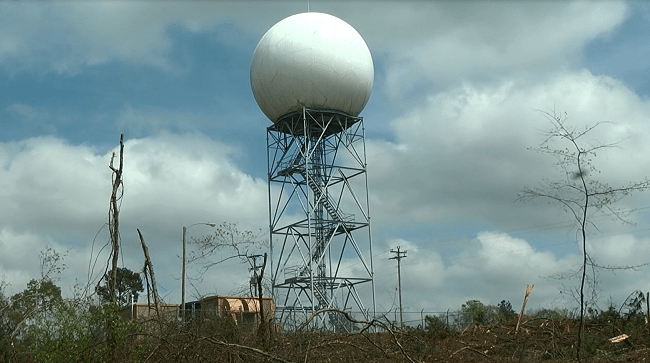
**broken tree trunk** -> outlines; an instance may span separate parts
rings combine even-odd
[[[264,253],[263,262],[260,273],[257,277],[256,286],[257,284],[260,318],[260,324],[258,332],[260,333],[264,347],[267,348],[268,343],[267,334],[267,322],[265,316],[264,306],[263,301],[263,290],[262,286],[263,276],[267,260],[267,253]]]
[[[138,228],[137,230],[141,243],[145,257],[145,275],[147,270],[151,279],[152,288],[154,297],[154,306],[156,313],[158,319],[160,323],[162,323],[160,319],[161,318],[159,308],[159,300],[153,267],[149,256],[148,249],[146,245],[142,234]]]
[[[527,286],[525,295],[520,313],[518,319],[516,326],[515,332],[518,332],[523,316],[526,304],[529,297],[533,289],[534,285],[532,284],[528,284]]]
[[[115,168],[113,164],[115,157],[115,152],[113,152],[109,166],[113,173],[112,178],[112,190],[109,208],[109,228],[111,243],[112,264],[110,273],[108,277],[108,286],[109,300],[111,304],[115,304],[116,298],[117,267],[119,252],[119,215],[118,198],[118,192],[123,184],[122,178],[123,172],[123,152],[124,148],[123,137],[123,132],[120,135],[119,168]],[[117,348],[113,322],[111,318],[107,322],[108,340],[108,344],[113,360],[117,360]]]
[[[117,275],[117,267],[119,251],[119,219],[118,196],[118,191],[122,185],[123,163],[123,152],[124,148],[123,135],[121,132],[120,137],[119,164],[119,168],[116,169],[113,165],[115,154],[113,151],[109,167],[113,172],[113,178],[112,191],[109,209],[109,228],[112,250],[112,262],[111,271],[108,280],[108,287],[110,299],[111,302],[115,302],[115,295]]]

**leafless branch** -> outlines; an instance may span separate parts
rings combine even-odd
[[[249,351],[263,356],[273,361],[276,361],[284,363],[290,363],[290,361],[285,360],[277,356],[268,353],[259,349],[243,345],[233,343],[229,343],[210,337],[204,337],[203,339],[211,343],[219,345],[230,348],[235,348]]]
[[[317,311],[310,316],[304,323],[299,326],[298,331],[303,330],[314,318],[320,314],[328,312],[333,312],[338,313],[342,315],[349,321],[358,324],[362,324],[365,326],[361,330],[359,334],[361,334],[366,331],[369,327],[377,326],[389,332],[394,342],[398,347],[403,356],[408,359],[412,363],[416,362],[408,355],[396,336],[392,329],[386,324],[376,319],[369,321],[363,321],[357,320],[353,318],[346,312],[338,309],[330,308],[325,308]]]

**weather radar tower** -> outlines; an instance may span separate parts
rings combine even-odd
[[[284,328],[295,327],[320,309],[339,309],[362,318],[368,318],[375,313],[375,302],[366,165],[366,157],[363,120],[359,115],[369,99],[374,80],[374,68],[370,52],[364,40],[354,28],[339,18],[323,13],[308,12],[294,15],[278,22],[261,38],[254,52],[250,74],[253,94],[261,110],[272,122],[267,131],[271,276],[277,316]],[[336,331],[356,329],[337,312],[320,313],[311,323],[314,327]]]

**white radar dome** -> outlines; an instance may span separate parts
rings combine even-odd
[[[371,54],[364,40],[354,28],[339,18],[323,13],[308,12],[294,15],[280,21],[267,31],[258,44],[254,52],[250,72],[252,90],[256,101],[263,112],[271,121],[275,122],[284,115],[299,110],[303,107],[339,111],[352,116],[357,116],[363,109],[369,99],[374,80],[374,69]]]

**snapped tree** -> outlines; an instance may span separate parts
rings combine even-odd
[[[556,181],[544,180],[536,188],[525,188],[520,194],[519,199],[524,201],[541,198],[548,199],[561,205],[569,214],[577,227],[582,255],[582,260],[579,272],[580,282],[578,291],[580,308],[580,320],[578,338],[576,348],[577,358],[580,358],[581,348],[584,337],[585,297],[585,282],[587,278],[587,270],[590,266],[594,275],[597,266],[587,251],[587,238],[591,229],[599,230],[593,220],[596,213],[601,212],[623,222],[627,222],[623,213],[613,205],[632,192],[647,190],[650,186],[650,181],[631,182],[621,186],[611,186],[593,177],[601,172],[593,165],[593,159],[599,151],[617,147],[620,141],[610,143],[594,142],[590,135],[595,129],[608,123],[601,122],[582,128],[573,127],[567,123],[567,114],[559,115],[554,112],[539,112],[550,121],[551,125],[545,134],[545,138],[540,147],[531,149],[555,157],[563,176]],[[563,147],[552,146],[557,140]]]

